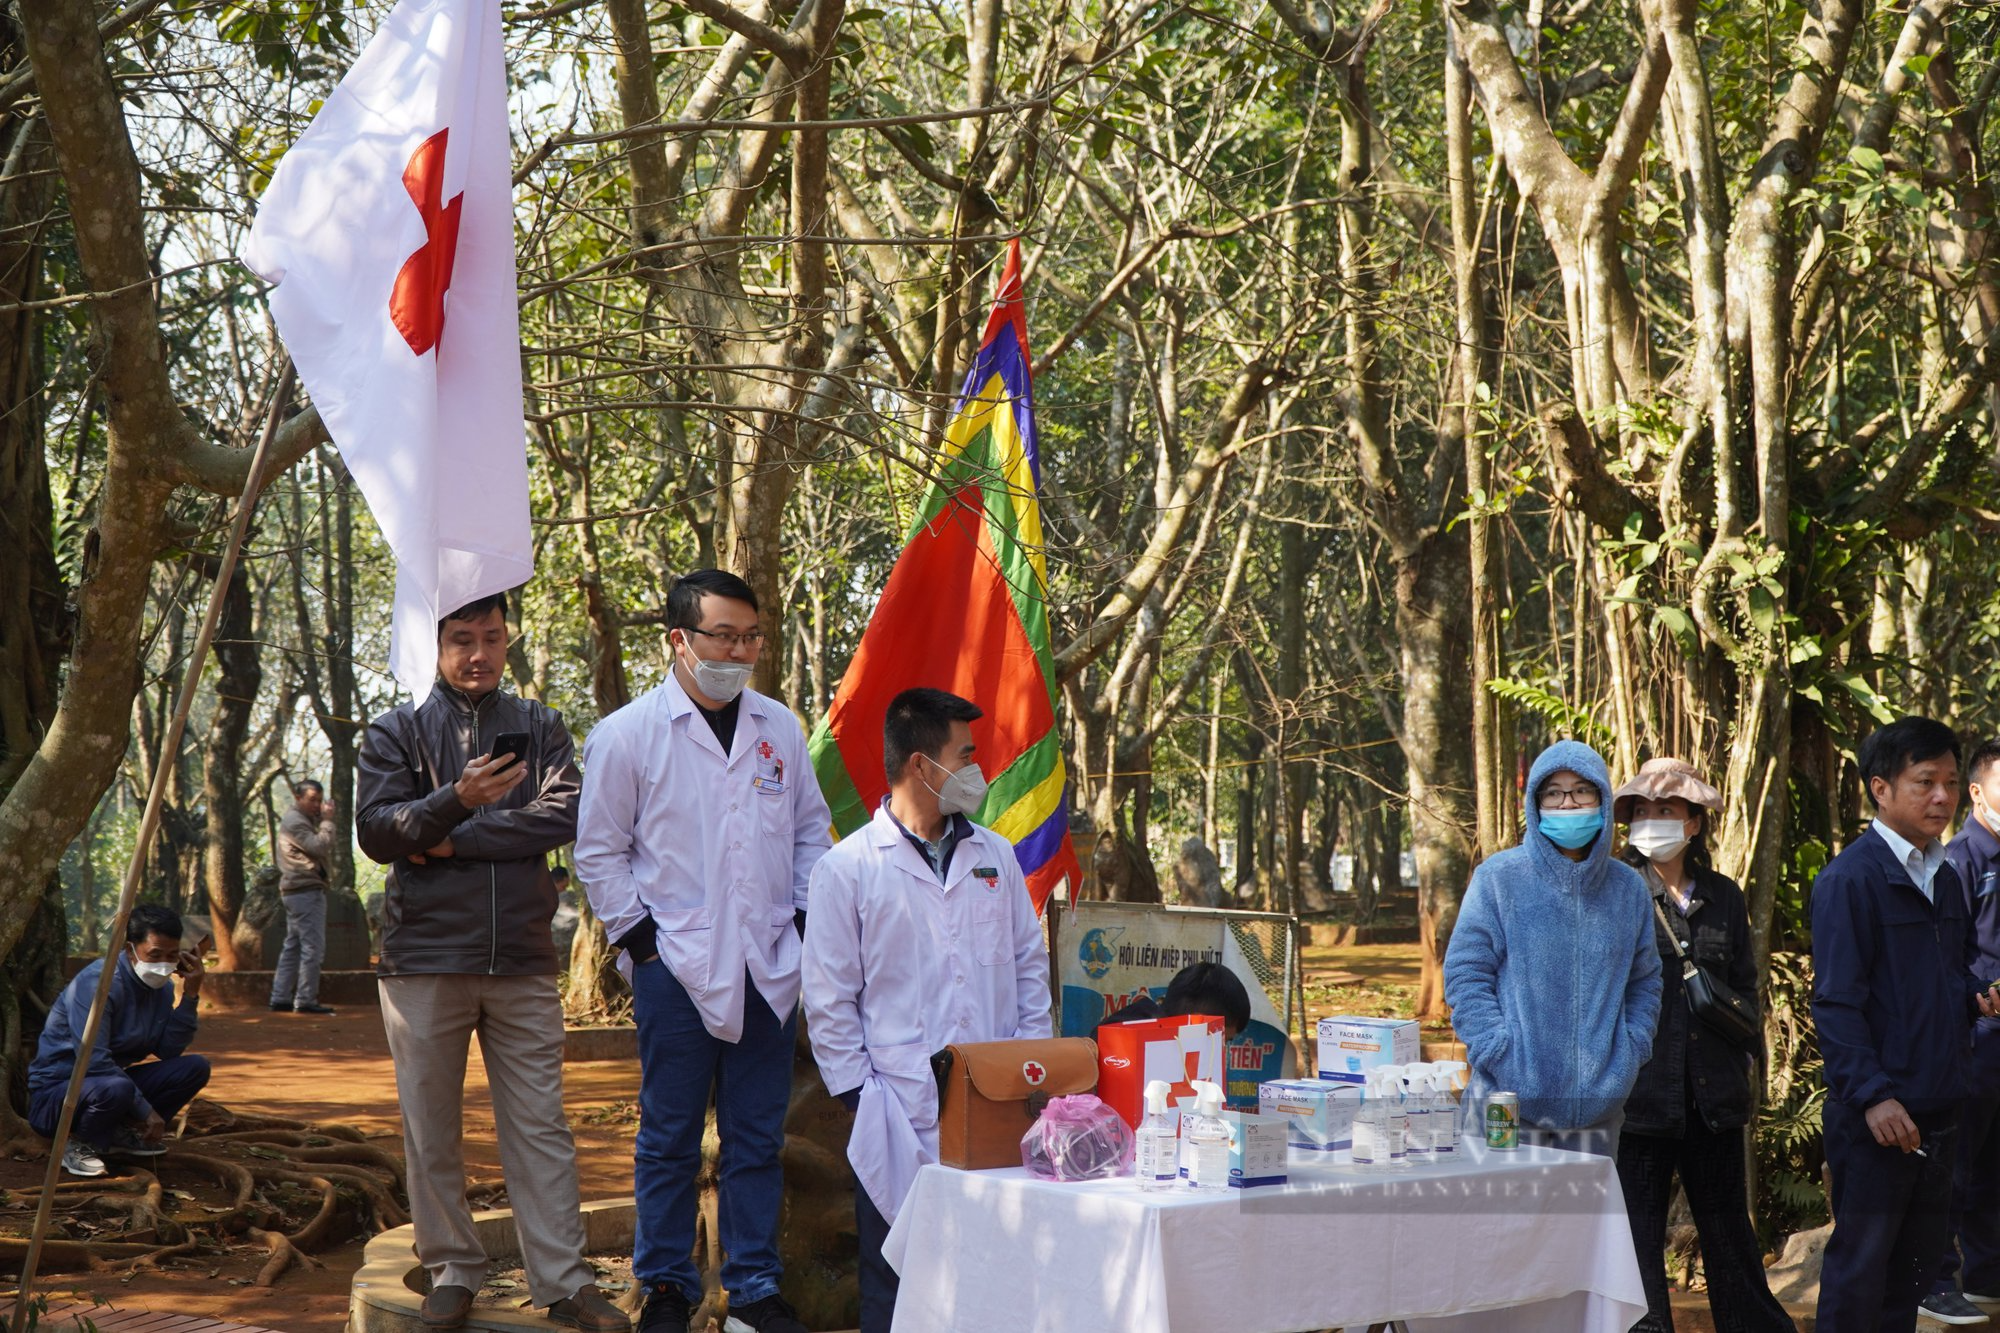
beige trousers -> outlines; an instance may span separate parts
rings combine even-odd
[[[462,1104],[470,1036],[477,1031],[494,1107],[499,1150],[533,1303],[544,1308],[596,1279],[581,1257],[585,1236],[580,1214],[574,1143],[563,1109],[563,1020],[555,976],[419,974],[379,978],[381,1007],[396,1074],[417,1256],[436,1286],[461,1286],[477,1292],[486,1277],[489,1259],[476,1233],[465,1193]]]

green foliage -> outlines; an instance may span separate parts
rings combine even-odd
[[[1821,1117],[1826,1095],[1821,1075],[1822,1063],[1810,1014],[1811,960],[1808,953],[1776,951],[1770,957],[1765,990],[1768,1083],[1753,1137],[1758,1197],[1755,1210],[1762,1233],[1768,1240],[1823,1224],[1829,1215],[1820,1172],[1823,1157]]]
[[[1609,749],[1615,742],[1615,731],[1597,718],[1592,709],[1571,703],[1539,685],[1515,679],[1497,679],[1488,682],[1487,687],[1492,693],[1542,718],[1559,737],[1579,739],[1601,750]]]

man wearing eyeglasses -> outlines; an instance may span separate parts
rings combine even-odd
[[[1614,1157],[1625,1098],[1650,1054],[1661,1002],[1660,965],[1648,890],[1637,871],[1612,857],[1608,815],[1612,791],[1606,764],[1590,746],[1562,740],[1544,750],[1530,770],[1523,841],[1482,861],[1467,889],[1445,958],[1444,983],[1455,1030],[1467,1047],[1474,1098],[1498,1090],[1518,1093],[1522,1140]]]
[[[703,1287],[692,1259],[703,1129],[712,1086],[720,1145],[719,1235],[732,1329],[741,1324],[759,1333],[805,1333],[779,1292],[783,1122],[790,1095],[801,972],[800,938],[811,870],[830,845],[831,816],[814,777],[801,724],[783,704],[745,687],[763,646],[756,594],[742,579],[720,570],[701,570],[677,579],[667,595],[668,640],[674,663],[666,682],[598,724],[587,738],[574,866],[632,984],[641,1062],[641,1123],[635,1147],[635,1275],[648,1289],[640,1324],[645,1333],[685,1333]]]

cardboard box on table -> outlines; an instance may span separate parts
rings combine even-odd
[[[1362,1103],[1362,1087],[1358,1084],[1322,1079],[1273,1080],[1260,1085],[1259,1114],[1287,1123],[1290,1145],[1311,1151],[1328,1152],[1351,1149],[1353,1121]]]
[[[1283,1184],[1288,1180],[1287,1157],[1287,1118],[1226,1110],[1221,1117],[1230,1134],[1229,1159],[1229,1187],[1244,1188]]]
[[[1367,1070],[1383,1065],[1403,1065],[1420,1060],[1420,1027],[1416,1021],[1350,1016],[1323,1018],[1317,1024],[1317,1074],[1320,1079],[1360,1084],[1366,1081]]]
[[[1155,1079],[1169,1083],[1169,1117],[1177,1123],[1181,1109],[1195,1106],[1192,1082],[1200,1080],[1221,1084],[1223,1077],[1224,1020],[1219,1017],[1187,1015],[1101,1025],[1095,1032],[1098,1045],[1098,1096],[1135,1129],[1144,1114],[1144,1088]]]

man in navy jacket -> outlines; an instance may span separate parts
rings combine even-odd
[[[141,904],[128,917],[125,946],[110,958],[92,961],[66,986],[48,1015],[29,1074],[29,1124],[38,1134],[53,1137],[103,966],[115,968],[107,1005],[92,1049],[83,1055],[87,1069],[63,1165],[70,1174],[88,1177],[105,1175],[104,1154],[149,1157],[164,1153],[167,1124],[208,1082],[211,1067],[203,1056],[184,1053],[198,1030],[197,999],[205,974],[199,957],[182,949],[183,922],[175,912],[156,904]],[[176,1004],[170,984],[178,976],[181,998]]]
[[[2000,1014],[2000,1004],[1968,970],[1965,901],[1940,839],[1957,810],[1959,782],[1958,741],[1950,729],[1932,719],[1905,718],[1873,733],[1859,749],[1859,768],[1878,816],[1868,829],[1820,872],[1812,892],[1814,1011],[1828,1092],[1824,1116],[1825,1155],[1831,1171],[1834,1232],[1826,1248],[1816,1323],[1822,1333],[1872,1333],[1915,1329],[1917,1309],[1949,1241],[1950,1182],[1974,1018]]]
[[[2000,1305],[2000,1151],[2000,1020],[1982,1018],[1974,1026],[1972,1056],[1967,1068],[1968,1095],[1961,1108],[1951,1204],[1953,1243],[1948,1245],[1921,1311],[1948,1323],[1986,1322],[1988,1316],[1971,1301]],[[1969,925],[1967,956],[1974,978],[1985,981],[2000,979],[2000,859],[2000,740],[1988,740],[1974,751],[1965,769],[1971,809],[1945,856],[1956,877]]]

